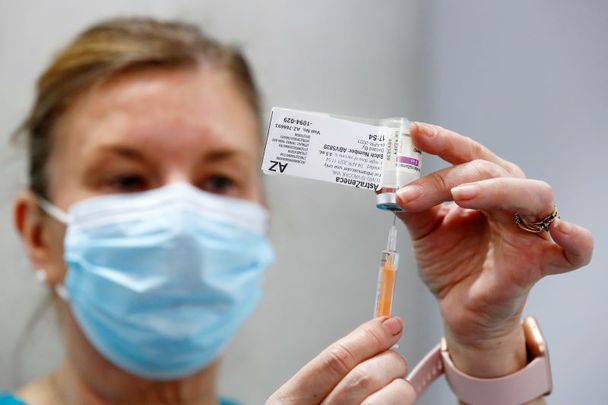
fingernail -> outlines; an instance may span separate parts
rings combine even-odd
[[[383,321],[383,325],[389,333],[393,336],[395,336],[401,333],[403,329],[403,324],[402,320],[398,317],[392,317]]]
[[[478,185],[470,184],[460,185],[451,189],[451,194],[455,200],[468,200],[474,198],[478,195],[480,191],[480,187]]]
[[[411,122],[410,127],[410,131],[420,131],[421,129],[421,125],[417,122],[413,121],[415,122]]]
[[[403,202],[409,202],[419,198],[422,193],[422,187],[414,185],[409,185],[411,186],[406,186],[397,191],[397,195],[399,199]]]
[[[415,122],[418,131],[422,132],[422,133],[425,137],[430,138],[434,137],[437,133],[437,129],[432,125],[426,125],[422,123]]]
[[[567,234],[571,233],[572,229],[572,225],[566,222],[559,219],[556,219],[555,224],[557,227],[558,231],[564,234]]]

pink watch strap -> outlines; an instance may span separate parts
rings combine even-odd
[[[551,392],[551,380],[549,362],[548,358],[543,356],[535,358],[524,368],[510,375],[498,378],[478,378],[467,375],[457,369],[452,362],[447,350],[442,350],[439,344],[415,367],[407,378],[416,391],[418,397],[440,376],[445,372],[447,380],[455,395],[462,401],[471,405],[482,405],[486,404],[499,405],[507,405],[522,404]]]
[[[434,349],[429,352],[416,366],[409,375],[407,379],[416,391],[418,397],[440,376],[443,374],[444,370],[443,361],[441,355],[441,345],[437,345]]]
[[[456,396],[464,402],[471,405],[491,404],[496,405],[506,405],[523,404],[546,394],[551,391],[551,380],[548,375],[549,365],[546,357],[538,357],[533,360],[524,368],[512,374],[497,378],[476,378],[463,373],[454,366],[447,351],[440,351],[444,366],[447,380]]]

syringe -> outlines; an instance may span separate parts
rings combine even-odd
[[[375,310],[375,317],[386,316],[390,316],[393,300],[394,289],[398,266],[398,260],[399,256],[396,250],[397,244],[397,229],[395,224],[396,216],[395,217],[393,223],[389,230],[388,237],[387,248],[381,252],[381,259],[379,268]]]

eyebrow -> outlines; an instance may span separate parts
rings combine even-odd
[[[209,153],[205,153],[203,157],[199,160],[202,163],[215,163],[228,160],[239,160],[240,162],[239,156],[247,157],[249,154],[247,150],[243,149],[222,148],[222,149],[211,151]],[[143,163],[149,162],[146,155],[134,148],[126,146],[114,145],[101,146],[101,152],[106,153],[110,153],[119,155],[127,159]]]
[[[236,156],[243,155],[247,155],[243,151],[231,149],[224,149],[220,150],[214,151],[205,155],[202,160],[205,162],[215,162],[232,158]]]
[[[115,154],[117,154],[130,160],[133,160],[143,162],[148,161],[143,154],[137,150],[133,148],[123,146],[111,145],[108,146],[103,146],[100,148],[102,152],[109,152]]]

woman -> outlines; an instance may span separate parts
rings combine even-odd
[[[217,403],[215,384],[219,358],[228,341],[258,299],[260,274],[273,258],[265,233],[266,215],[259,176],[260,122],[256,89],[244,59],[238,53],[203,36],[196,28],[178,23],[163,23],[147,19],[116,19],[89,28],[57,56],[39,80],[37,99],[22,129],[29,142],[29,188],[15,200],[15,223],[37,276],[54,290],[65,347],[65,361],[52,374],[19,390],[11,400],[28,404],[105,403]],[[553,194],[547,183],[526,179],[520,169],[470,139],[435,126],[419,123],[412,127],[412,137],[418,148],[451,162],[454,166],[428,175],[399,191],[399,202],[408,212],[400,215],[411,233],[422,278],[439,300],[450,355],[458,369],[477,377],[505,376],[525,366],[527,358],[520,318],[530,288],[542,276],[576,269],[590,261],[593,244],[589,231],[563,220],[552,222],[548,233],[525,233],[512,220],[516,211],[528,224],[554,210]],[[406,362],[390,348],[400,339],[404,325],[398,317],[373,319],[326,349],[269,398],[268,403],[414,403],[416,394],[406,379]]]

